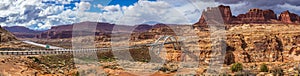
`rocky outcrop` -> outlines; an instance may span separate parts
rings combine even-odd
[[[214,20],[216,21],[220,21],[217,23],[226,24],[237,24],[254,23],[258,23],[262,24],[269,23],[273,24],[274,23],[300,23],[300,18],[297,14],[291,13],[288,11],[282,12],[278,19],[276,14],[273,10],[269,9],[265,10],[257,8],[250,9],[247,13],[243,14],[240,14],[236,16],[233,16],[229,6],[219,5],[221,6],[215,7],[209,7],[205,10],[203,11],[201,16],[198,22],[193,25],[196,27],[208,27],[207,24],[207,20],[211,21],[211,19],[218,19],[222,16],[223,20]]]
[[[0,26],[0,43],[5,42],[14,41],[12,40],[17,40],[14,35],[9,32],[8,31],[4,29]]]
[[[215,19],[220,18],[217,16],[221,16],[223,18],[223,22],[226,23],[231,23],[232,19],[232,15],[231,10],[229,6],[219,5],[221,6],[215,7],[208,7],[207,10],[203,11],[200,19],[195,25],[205,27],[205,26],[207,23],[205,19],[206,19],[208,14],[214,13],[218,15],[213,15],[216,17],[213,17],[209,16],[212,18],[217,18]],[[219,12],[221,13],[218,13]]]
[[[297,14],[289,12],[290,11],[285,11],[281,13],[279,17],[279,20],[285,23],[299,23],[300,21],[300,16],[297,15]]]
[[[275,24],[236,24],[236,25],[228,30],[226,30],[226,38],[225,40],[227,45],[224,63],[226,64],[230,64],[238,62],[243,63],[265,62],[288,62],[292,61],[297,60],[299,61],[298,57],[300,56],[300,45],[299,47],[300,41],[299,26],[297,25]],[[200,49],[198,49],[200,53],[195,54],[199,54],[201,62],[204,62],[209,63],[209,60],[218,54],[220,54],[219,51],[216,55],[212,49],[212,46],[216,43],[212,43],[210,36],[210,32],[200,31],[198,35],[202,38],[198,40],[199,46]],[[251,31],[246,31],[247,29],[251,29]],[[290,31],[294,31],[295,32],[290,32]],[[287,26],[282,26],[285,25]]]
[[[277,18],[277,17],[273,10],[263,10],[256,8],[252,9],[251,9],[245,14],[241,14],[236,17],[238,21],[235,22],[248,23],[270,23],[269,21],[273,20],[272,19],[276,20]]]
[[[160,35],[175,35],[174,30],[173,32],[172,28],[165,24],[156,24],[156,25],[149,27],[148,26],[148,30],[141,32],[133,32],[131,35],[131,39],[129,40],[135,41],[149,39],[155,39]]]

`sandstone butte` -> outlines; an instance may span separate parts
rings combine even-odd
[[[223,20],[223,23],[228,24],[241,24],[254,23],[267,24],[265,23],[272,24],[278,24],[284,23],[295,24],[300,23],[300,16],[294,13],[289,12],[288,10],[283,12],[279,15],[279,17],[275,14],[273,10],[270,9],[264,10],[257,8],[250,9],[249,11],[244,14],[240,14],[236,16],[233,16],[231,11],[230,6],[227,6],[221,5],[217,7],[208,7],[207,10],[203,11],[200,20],[194,25],[196,26],[200,26],[205,27],[205,26],[207,23],[205,19],[209,14],[214,14],[215,17],[208,17],[211,18],[217,18],[221,16],[222,16]],[[219,14],[221,15],[218,15]]]

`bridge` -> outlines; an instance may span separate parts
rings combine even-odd
[[[53,54],[57,54],[74,53],[86,53],[99,51],[101,52],[105,52],[109,50],[112,50],[112,48],[103,48],[87,49],[67,49],[57,48],[59,49],[47,50],[39,50],[23,51],[0,51],[0,55],[42,55]],[[175,37],[171,36],[163,36],[159,38],[153,43],[151,44],[144,44],[129,46],[114,47],[114,50],[120,50],[129,49],[138,48],[144,46],[150,47],[150,50],[148,51],[155,51],[156,54],[160,54],[161,50],[163,49],[165,44],[173,44],[175,50],[181,49],[182,44],[181,46],[182,41],[177,41],[177,39]],[[27,41],[26,41],[27,43],[29,42]],[[171,41],[168,41],[169,40]]]

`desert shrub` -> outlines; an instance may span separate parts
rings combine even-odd
[[[262,64],[260,67],[260,72],[268,72],[269,70],[266,64]]]
[[[112,62],[116,60],[113,58],[107,57],[103,57],[99,59],[101,63],[102,62]]]
[[[230,70],[233,72],[238,72],[243,70],[243,65],[240,63],[235,63],[231,66]]]
[[[275,76],[283,76],[284,75],[283,70],[282,68],[278,67],[274,67],[271,71],[271,73]]]
[[[99,61],[106,62],[108,61],[109,62],[117,60],[126,60],[131,58],[126,58],[125,54],[124,57],[123,58],[122,54],[124,54],[128,53],[128,50],[131,56],[134,61],[143,62],[149,62],[151,59],[151,57],[149,53],[148,47],[144,46],[143,46],[139,48],[135,48],[123,50],[119,50],[116,52],[113,52],[111,50],[107,52],[98,52],[97,56],[99,57],[97,58],[101,60]],[[114,53],[117,55],[119,54],[120,56],[117,57],[117,59],[114,55]]]
[[[60,70],[64,71],[65,70],[71,70],[75,68],[74,61],[72,58],[73,58],[73,55],[71,54],[61,54],[59,55],[46,55],[35,57],[34,56],[28,57],[27,58],[31,60],[31,61],[26,64],[28,64],[27,67],[40,71],[41,71],[41,74],[47,74],[58,73],[62,74],[63,73],[58,70]]]
[[[151,59],[151,57],[149,53],[148,47],[140,47],[142,48],[129,49],[129,51],[131,55],[134,60],[134,61],[145,62],[149,62]]]

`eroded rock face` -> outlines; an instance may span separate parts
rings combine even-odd
[[[275,35],[267,35],[269,34],[260,35],[256,34],[244,35],[240,34],[242,35],[229,35],[227,39],[229,46],[233,47],[236,49],[233,51],[235,59],[234,57],[233,59],[237,62],[241,62],[245,63],[254,62],[268,62],[283,61],[283,51],[282,46],[283,48],[282,42],[279,37],[278,37]]]
[[[152,27],[147,26],[148,29],[146,31],[140,32],[133,32],[131,35],[131,39],[129,40],[135,41],[139,40],[152,39],[157,39],[159,35],[175,35],[175,33],[172,28],[165,24],[157,24],[153,26],[150,26]]]
[[[251,9],[245,14],[241,14],[237,16],[237,20],[238,20],[243,23],[266,23],[272,19],[275,19],[276,21],[277,17],[273,10],[263,10],[256,8],[253,9]]]
[[[14,35],[9,32],[8,31],[4,29],[0,26],[0,43],[5,42],[16,40],[17,40]]]
[[[288,32],[291,31],[297,31],[296,27],[297,28],[300,28],[296,25],[291,25],[285,26],[273,24],[261,24],[249,25],[245,24],[240,26],[235,26],[239,28],[238,29],[232,30],[228,30],[227,40],[226,41],[228,45],[226,45],[232,48],[227,48],[227,54],[228,52],[230,57],[226,57],[225,62],[231,62],[232,58],[235,62],[249,63],[250,62],[281,62],[292,61],[295,59],[291,56],[297,55],[295,56],[299,56],[299,50],[296,48],[299,48],[300,40],[299,41],[300,36],[299,32]],[[252,29],[252,31],[246,31],[240,32],[244,29]],[[231,53],[234,55],[230,55]]]
[[[230,23],[232,19],[232,14],[231,10],[229,6],[220,5],[218,8],[219,8],[222,16],[224,20],[224,23]]]
[[[220,15],[223,19],[224,20],[220,22],[229,23],[231,23],[232,19],[232,15],[231,10],[229,6],[219,5],[221,6],[215,7],[208,7],[206,11],[203,11],[200,19],[199,22],[198,22],[194,25],[205,27],[205,26],[207,23],[205,19],[206,17],[207,19],[208,14],[214,13],[217,15],[213,15],[215,16],[216,19],[220,17]],[[211,18],[215,18],[213,17],[211,17],[211,14],[210,16]]]
[[[291,25],[283,26],[287,24],[238,24],[234,25],[233,23],[234,27],[232,27],[228,30],[226,30],[226,38],[225,40],[227,45],[226,52],[227,53],[223,54],[225,57],[224,64],[231,64],[237,62],[243,63],[262,62],[288,62],[293,61],[295,60],[294,56],[299,56],[300,54],[299,50],[300,46],[299,47],[300,41],[300,35],[297,29],[300,28],[298,25]],[[216,43],[212,43],[212,42],[210,38],[210,32],[204,31],[200,31],[199,36],[204,38],[199,39],[198,44],[199,42],[199,48],[201,49],[197,49],[199,53],[194,53],[196,54],[200,54],[199,57],[201,62],[204,62],[209,63],[209,61],[217,54],[213,53],[212,46]],[[290,32],[290,31],[294,31],[295,32]],[[219,54],[221,53],[216,53]],[[297,57],[296,60],[298,59]]]
[[[285,23],[299,23],[300,21],[300,16],[299,16],[296,14],[292,13],[288,11],[285,11],[281,13],[279,17],[279,20]]]
[[[194,27],[202,27],[207,28],[209,24],[207,21],[212,21],[212,19],[215,19],[215,21],[220,21],[217,23],[226,24],[237,24],[258,23],[262,24],[269,23],[273,24],[280,23],[290,23],[288,24],[295,23],[300,23],[300,16],[296,15],[298,14],[291,13],[288,11],[282,12],[278,19],[276,13],[272,10],[270,9],[264,10],[257,8],[250,9],[247,13],[243,14],[240,14],[236,16],[233,16],[229,6],[219,5],[221,6],[215,7],[209,7],[205,10],[203,11],[201,16],[198,22],[194,24]],[[223,19],[224,20],[218,20],[221,16]]]

